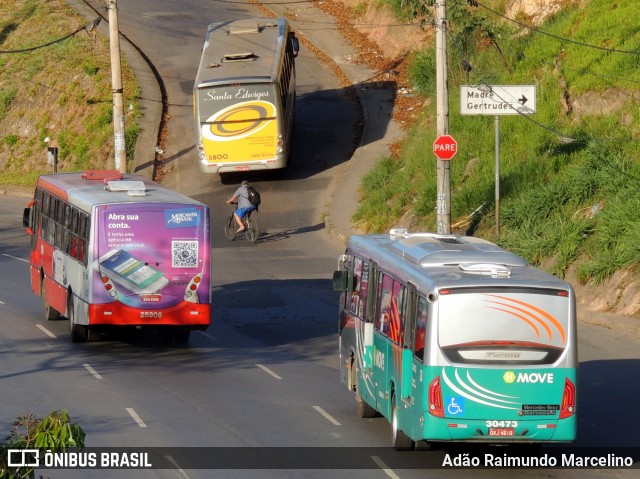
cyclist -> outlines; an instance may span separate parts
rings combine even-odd
[[[246,214],[256,209],[256,206],[250,203],[247,188],[249,184],[248,180],[243,180],[240,187],[235,192],[233,196],[226,201],[229,205],[237,202],[237,207],[234,213],[234,217],[239,227],[236,233],[240,233],[245,230],[242,220]]]

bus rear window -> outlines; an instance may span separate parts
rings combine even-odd
[[[556,362],[566,347],[569,329],[570,300],[566,292],[554,290],[526,288],[467,289],[451,289],[447,295],[440,295],[438,302],[438,339],[441,350],[450,361],[458,363],[487,364],[550,364]]]

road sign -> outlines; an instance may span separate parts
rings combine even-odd
[[[488,85],[468,86],[462,85],[460,96],[461,109],[460,111],[462,115],[514,115],[523,114],[528,115],[536,112],[536,85]]]
[[[450,160],[456,154],[457,150],[457,143],[455,139],[449,135],[441,135],[434,141],[433,146],[433,150],[435,155],[441,160]]]

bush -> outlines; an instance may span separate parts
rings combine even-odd
[[[21,479],[26,478],[33,479],[35,475],[33,467],[14,468],[8,469],[7,449],[39,449],[43,455],[47,450],[54,452],[60,452],[71,447],[84,448],[85,433],[79,425],[70,422],[70,418],[66,409],[52,412],[43,419],[37,419],[33,414],[18,417],[14,423],[9,435],[4,444],[0,445],[1,452],[0,459],[0,479]]]

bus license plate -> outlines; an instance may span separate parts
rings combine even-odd
[[[494,437],[498,436],[501,437],[514,436],[515,433],[514,428],[489,428],[488,433],[489,431],[489,436],[493,436]]]
[[[249,167],[247,166],[236,166],[235,169],[235,171],[249,171]]]

